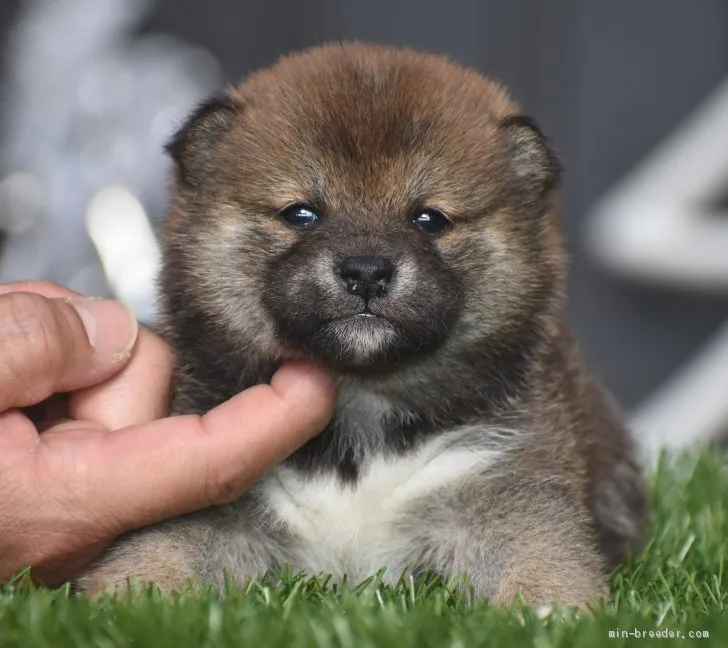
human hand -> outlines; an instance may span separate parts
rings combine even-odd
[[[0,286],[0,493],[0,581],[26,566],[32,566],[35,577],[52,586],[72,578],[121,533],[173,516],[237,498],[262,474],[322,429],[333,411],[333,379],[321,369],[301,362],[287,364],[276,373],[269,385],[256,385],[202,416],[165,417],[173,362],[168,348],[160,338],[137,325],[130,312],[116,302],[89,299],[53,284],[30,282]],[[25,409],[60,393],[67,393],[64,419],[39,432]]]

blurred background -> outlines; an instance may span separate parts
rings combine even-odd
[[[656,443],[683,444],[728,432],[728,52],[728,0],[550,0],[277,0],[238,2],[227,0],[4,0],[0,5],[0,34],[4,61],[0,89],[0,281],[34,277],[51,279],[89,293],[114,295],[130,303],[144,321],[153,318],[153,277],[158,257],[153,232],[165,210],[169,164],[161,150],[165,140],[194,105],[218,88],[274,61],[280,54],[329,40],[353,39],[407,45],[447,55],[503,82],[558,145],[568,169],[563,194],[565,232],[571,260],[568,313],[592,369],[632,413],[640,434]]]

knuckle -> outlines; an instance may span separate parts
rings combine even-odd
[[[219,471],[212,469],[208,469],[207,482],[206,499],[210,505],[221,505],[230,503],[239,498],[241,494],[232,480],[222,478]]]
[[[38,295],[27,293],[14,293],[3,296],[0,302],[0,317],[2,318],[3,326],[12,335],[18,336],[31,342],[35,342],[37,338],[46,339],[49,335],[49,321],[51,326],[55,326],[55,319],[46,299]]]
[[[209,505],[220,505],[229,503],[239,498],[242,494],[241,481],[240,475],[246,473],[246,466],[239,466],[239,470],[236,470],[234,475],[213,461],[208,461],[206,465],[204,476],[205,490],[205,498]],[[208,437],[213,435],[213,432],[207,428],[204,419],[200,419],[199,433]]]
[[[0,347],[5,373],[22,384],[29,378],[29,372],[38,380],[57,374],[64,364],[66,346],[63,342],[63,328],[55,310],[47,300],[41,296],[27,293],[13,293],[0,297],[0,337],[3,346]],[[33,389],[36,385],[28,385],[28,389]]]

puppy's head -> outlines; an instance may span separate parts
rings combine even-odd
[[[195,325],[199,336],[221,342],[231,358],[310,356],[343,373],[389,373],[448,345],[464,354],[497,337],[519,335],[548,309],[559,292],[563,262],[549,195],[558,180],[558,163],[535,123],[523,116],[498,85],[441,58],[405,50],[355,45],[332,45],[286,58],[198,110],[168,147],[177,164],[174,200],[165,231],[164,303],[169,328]]]

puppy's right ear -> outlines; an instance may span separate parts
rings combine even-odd
[[[242,105],[229,96],[220,96],[211,99],[203,104],[189,117],[184,125],[172,138],[166,146],[166,150],[174,160],[180,182],[188,186],[193,186],[207,174],[212,150],[219,139],[230,127],[234,118],[242,109]]]

